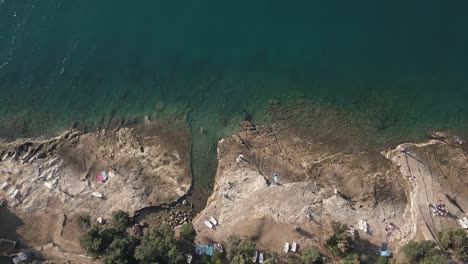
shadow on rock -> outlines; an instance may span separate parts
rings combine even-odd
[[[17,232],[18,228],[23,225],[23,221],[20,219],[6,207],[0,207],[0,255],[6,255],[14,253],[18,248],[23,248],[27,246],[21,241],[19,236]],[[14,242],[18,242],[15,245]]]
[[[378,255],[377,254],[379,247],[379,246],[372,244],[370,241],[362,239],[358,239],[354,242],[353,253],[354,253],[360,254],[358,255],[363,255],[363,254],[367,255],[368,260],[366,261],[369,263],[376,263]]]

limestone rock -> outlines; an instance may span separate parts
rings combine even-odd
[[[256,129],[255,125],[251,122],[246,120],[244,120],[240,122],[240,126],[241,126],[243,130],[248,131],[256,130]]]

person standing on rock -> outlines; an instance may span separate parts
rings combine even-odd
[[[402,148],[401,148],[400,152],[406,154],[408,154],[408,149],[404,147]]]

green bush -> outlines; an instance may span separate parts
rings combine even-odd
[[[183,224],[181,227],[180,232],[180,236],[184,239],[188,241],[193,243],[195,239],[196,235],[196,232],[192,224]]]
[[[223,259],[223,253],[219,252],[221,251],[215,250],[211,259],[213,264],[221,264]]]
[[[122,237],[123,234],[114,228],[108,228],[102,229],[98,227],[92,227],[85,232],[80,238],[80,244],[83,249],[85,249],[88,254],[94,257],[98,257],[98,256],[103,254],[104,252],[109,246],[113,241],[113,240],[117,238]]]
[[[134,256],[134,252],[136,247],[139,242],[136,238],[130,237],[125,238],[118,238],[114,239],[107,250],[107,254],[102,261],[106,264],[126,264],[135,262]]]
[[[79,215],[77,218],[77,222],[81,229],[84,230],[88,230],[91,226],[91,220],[90,215]]]
[[[462,229],[449,228],[441,232],[440,231],[438,235],[441,243],[445,248],[449,248],[453,249],[460,248],[463,244],[464,239],[467,237],[466,231]]]
[[[332,224],[333,233],[332,236],[328,238],[325,242],[325,244],[328,249],[333,255],[341,257],[345,257],[349,251],[349,247],[352,243],[353,241],[352,237],[347,233],[348,229],[347,225],[334,222]]]
[[[156,228],[152,228],[147,231],[144,235],[139,246],[136,247],[135,252],[135,258],[142,263],[168,263],[175,264],[184,262],[184,258],[179,251],[176,246],[174,235],[174,232],[170,226],[166,224],[164,224]]]
[[[458,259],[462,261],[468,261],[468,237],[466,231],[462,229],[456,228],[450,228],[438,233],[439,240],[443,247],[453,250]]]
[[[211,264],[213,263],[211,258],[207,256],[203,256],[199,259],[198,263],[201,264]]]
[[[388,264],[388,259],[387,257],[379,256],[378,257],[376,263],[377,264]]]
[[[360,264],[361,262],[358,255],[356,254],[349,254],[343,259],[342,263],[345,264]]]
[[[229,263],[246,263],[251,262],[251,258],[254,256],[256,247],[255,243],[249,240],[240,240],[239,238],[235,237],[231,237],[228,239],[227,246],[227,257],[231,262]]]
[[[279,262],[279,261],[276,255],[274,255],[268,256],[268,254],[265,258],[264,262],[262,263],[267,264],[278,264]]]
[[[461,246],[455,250],[455,253],[458,259],[459,258],[461,261],[468,262],[468,237],[465,237],[463,241]]]
[[[313,248],[312,248],[303,253],[301,257],[301,262],[304,264],[323,264],[324,262],[323,258],[321,254],[317,249]]]
[[[132,222],[130,217],[128,213],[120,210],[112,212],[111,223],[113,227],[122,232],[125,231],[126,228],[130,226]]]
[[[85,233],[80,237],[80,244],[83,249],[85,249],[88,254],[94,257],[98,257],[103,251],[105,249],[104,244],[101,237],[99,233],[101,229],[97,228],[91,228]]]
[[[411,241],[403,247],[403,251],[405,254],[409,262],[412,264],[427,263],[425,264],[433,263],[442,264],[446,264],[450,263],[450,262],[440,249],[436,248],[435,242],[431,241],[427,241],[417,242]]]

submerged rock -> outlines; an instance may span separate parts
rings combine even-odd
[[[163,101],[159,101],[157,102],[155,107],[156,111],[163,111],[165,109],[166,105]]]

